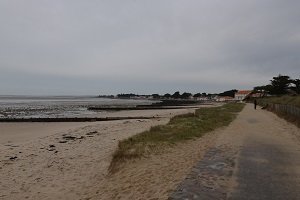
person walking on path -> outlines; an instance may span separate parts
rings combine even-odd
[[[254,108],[256,111],[257,104],[257,100],[255,98],[254,103]]]

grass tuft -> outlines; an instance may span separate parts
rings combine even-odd
[[[126,161],[147,156],[160,151],[166,147],[176,144],[176,143],[192,139],[203,136],[206,133],[221,127],[229,125],[235,118],[238,112],[242,110],[245,104],[235,103],[230,103],[220,107],[204,108],[199,109],[194,113],[185,114],[173,117],[167,125],[161,125],[153,127],[148,131],[146,131],[119,142],[118,148],[113,155],[113,158],[110,167],[110,172],[113,172],[119,169],[120,165]]]
[[[296,96],[291,96],[283,95],[285,96],[272,97],[268,97],[260,98],[258,101],[259,104],[263,106],[264,106],[270,103],[277,104],[294,105],[292,106],[300,107],[300,95]]]
[[[278,104],[296,106],[294,107],[300,108],[300,95],[296,96],[292,96],[284,95],[286,96],[270,97],[266,97],[258,99],[258,103],[262,106],[266,108],[268,104]],[[288,121],[295,124],[296,126],[300,127],[300,120],[298,116],[296,115],[291,114],[287,112],[279,112],[269,107],[268,106],[268,110],[273,112],[280,117],[283,118]]]

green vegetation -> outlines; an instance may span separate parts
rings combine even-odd
[[[290,107],[288,108],[283,107],[283,109],[277,108],[277,109],[270,104],[275,104],[290,105],[300,108],[300,96],[289,96],[285,95],[287,96],[275,97],[267,97],[258,99],[258,103],[262,106],[267,108],[268,110],[273,112],[279,116],[279,117],[283,118],[288,121],[292,123],[293,123],[299,127],[300,127],[300,124],[299,111]]]
[[[235,103],[231,103],[220,107],[204,108],[199,109],[194,113],[177,116],[171,119],[167,125],[163,125],[152,127],[149,131],[143,132],[123,141],[120,141],[117,151],[114,153],[112,162],[110,168],[112,172],[123,162],[130,159],[137,158],[161,151],[165,147],[184,141],[202,136],[206,133],[214,130],[217,128],[229,125],[235,118],[238,112],[242,110],[245,104]]]
[[[299,107],[300,107],[300,96],[282,96],[278,97],[265,97],[258,100],[258,103],[263,106],[267,105],[268,104],[272,104],[270,103],[276,104],[293,105]]]
[[[292,93],[293,94],[300,94],[300,79],[292,79],[288,76],[279,74],[277,77],[273,77],[273,78],[274,79],[270,80],[270,84],[262,86],[258,86],[254,88],[254,91],[259,92],[266,94],[277,95],[283,95]]]
[[[239,91],[235,89],[227,91],[226,91],[222,93],[221,93],[217,96],[229,96],[234,98],[235,97],[235,93]]]

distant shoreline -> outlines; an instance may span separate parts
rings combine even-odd
[[[144,117],[140,116],[142,117],[92,117],[78,118],[74,117],[70,118],[0,118],[0,123],[19,122],[87,122],[106,121],[127,120],[132,119],[147,119],[156,118],[154,117]]]

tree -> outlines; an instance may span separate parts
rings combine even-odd
[[[138,96],[138,95],[131,93],[129,94],[118,94],[117,97],[120,98],[129,98]]]
[[[293,90],[298,94],[300,94],[300,79],[296,79],[291,81],[294,85],[294,87],[292,87],[292,91]]]
[[[234,98],[235,94],[237,91],[238,90],[234,89],[232,90],[226,91],[222,93],[219,94],[219,96],[229,96]]]
[[[173,98],[178,99],[181,97],[180,92],[179,91],[175,92],[172,96]]]
[[[158,94],[152,94],[152,97],[155,99],[159,99],[160,97],[160,95]]]
[[[283,76],[279,74],[277,77],[273,77],[273,81],[272,79],[271,81],[272,88],[270,92],[272,94],[278,95],[287,94],[287,89],[289,89],[289,87],[292,81],[289,76]]]
[[[167,93],[163,96],[166,98],[171,98],[171,94]]]
[[[181,96],[181,98],[186,99],[187,99],[193,95],[190,93],[184,92]]]
[[[256,86],[256,88],[255,86],[253,90],[256,92],[261,92],[261,93],[265,92],[265,87],[267,86]]]
[[[193,97],[197,98],[202,96],[201,93],[196,93],[196,95],[195,93]]]
[[[261,86],[257,86],[253,88],[254,92],[258,92],[264,95],[263,96],[267,95],[265,94],[271,94],[273,90],[273,86],[269,84],[270,85]]]
[[[258,86],[253,89],[258,92],[262,92],[264,94],[269,93],[267,94],[276,95],[282,95],[290,93],[291,91],[292,90],[298,94],[300,94],[300,80],[298,79],[293,80],[288,76],[279,74],[277,77],[273,77],[273,79],[269,81],[272,83],[264,86]]]

